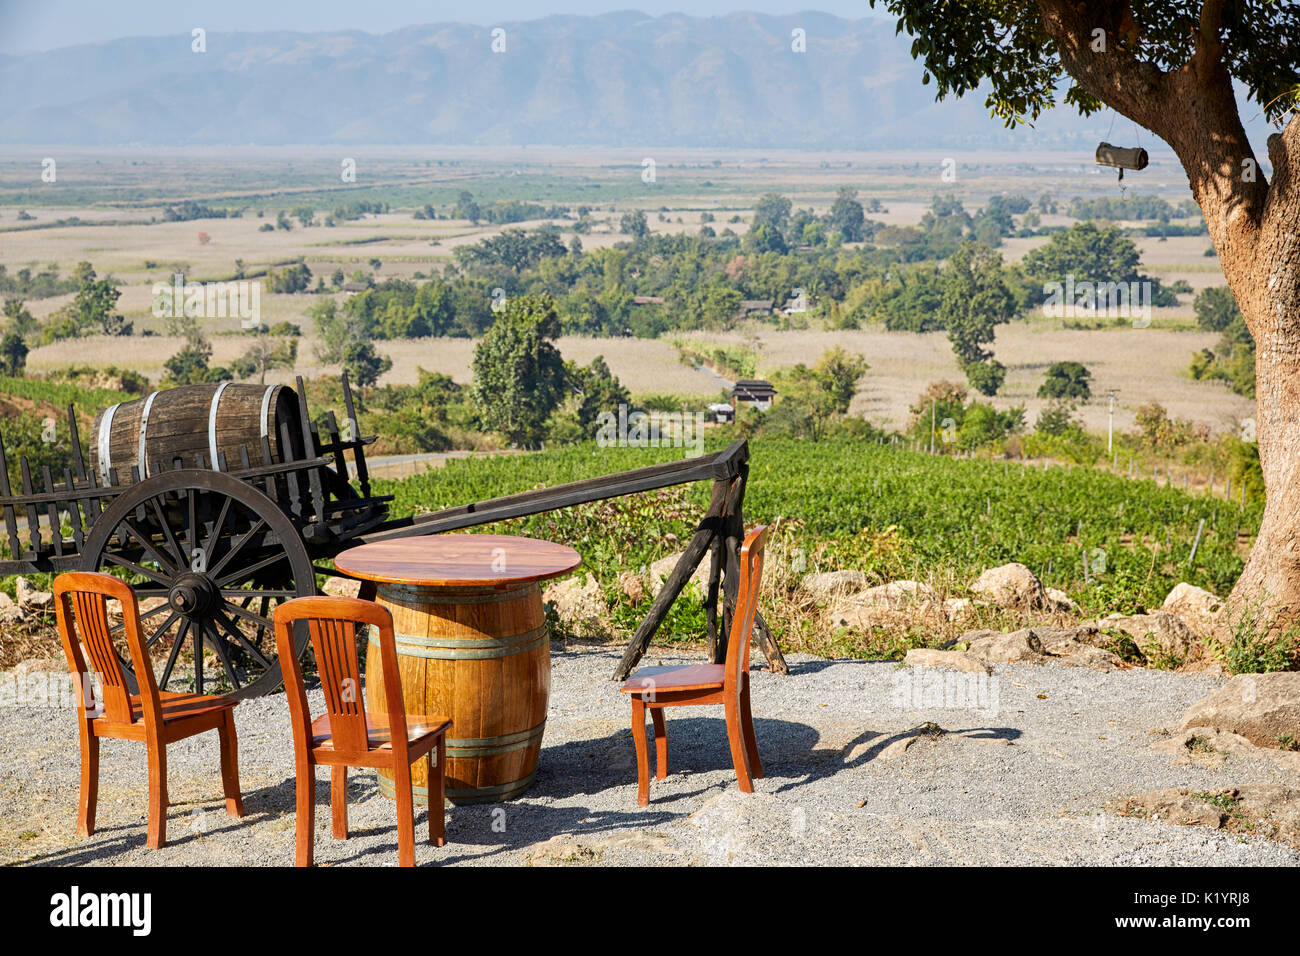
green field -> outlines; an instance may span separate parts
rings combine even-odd
[[[1030,468],[1016,463],[979,459],[961,460],[848,441],[803,442],[762,440],[751,443],[751,476],[745,504],[748,523],[777,522],[778,534],[771,550],[795,572],[859,568],[881,581],[911,579],[929,582],[946,595],[960,596],[984,569],[1016,560],[1027,565],[1049,586],[1063,589],[1090,615],[1157,607],[1174,584],[1184,580],[1225,595],[1239,574],[1262,513],[1262,504],[1247,506],[1083,467]],[[578,549],[611,598],[617,595],[617,577],[681,549],[708,501],[708,488],[703,482],[688,489],[644,495],[614,503],[594,504],[478,529],[519,532],[561,541]],[[679,458],[681,449],[610,449],[586,445],[524,456],[454,461],[416,478],[376,483],[379,491],[396,495],[395,513],[409,514]],[[619,610],[619,623],[634,623],[649,605]],[[696,621],[678,619],[672,636],[685,637]],[[1205,524],[1191,564],[1192,546],[1202,519]]]

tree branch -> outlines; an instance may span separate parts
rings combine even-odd
[[[1222,58],[1222,0],[1204,0],[1194,54],[1183,67],[1165,72],[1115,43],[1107,43],[1104,51],[1093,50],[1088,40],[1097,26],[1113,37],[1132,12],[1128,2],[1078,4],[1065,0],[1037,0],[1045,30],[1055,43],[1062,66],[1089,94],[1162,138],[1174,151],[1184,168],[1220,256],[1250,256],[1270,189],[1257,167],[1240,118],[1230,76]]]

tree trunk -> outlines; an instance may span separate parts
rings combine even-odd
[[[1137,59],[1122,42],[1126,4],[1086,4],[1065,0],[1037,0],[1044,28],[1054,41],[1063,66],[1082,88],[1110,107],[1161,137],[1177,154],[1202,212],[1225,277],[1256,343],[1257,405],[1255,428],[1266,492],[1266,507],[1260,531],[1244,570],[1227,600],[1234,613],[1257,602],[1282,626],[1300,618],[1300,233],[1300,116],[1292,115],[1285,128],[1267,139],[1273,177],[1267,182],[1245,134],[1219,36],[1223,3],[1209,0],[1202,4],[1194,55],[1184,66],[1166,71]],[[1099,26],[1120,43],[1108,52],[1092,50],[1088,40]]]
[[[1269,150],[1275,173],[1251,255],[1224,264],[1225,274],[1256,342],[1257,409],[1255,427],[1266,493],[1266,504],[1260,531],[1245,567],[1228,600],[1235,613],[1258,601],[1284,625],[1300,619],[1300,234],[1300,190],[1297,183],[1300,161],[1300,119],[1293,116],[1284,132],[1269,137]]]

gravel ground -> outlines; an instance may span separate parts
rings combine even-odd
[[[1214,677],[1137,669],[1107,673],[1056,665],[1000,664],[976,709],[941,705],[916,690],[945,672],[901,669],[890,663],[791,657],[791,677],[753,672],[756,731],[767,775],[749,796],[737,792],[719,708],[669,710],[671,776],[651,784],[651,807],[637,808],[629,706],[609,679],[617,653],[604,647],[554,649],[551,709],[537,781],[524,798],[504,805],[448,807],[448,845],[439,849],[417,841],[420,865],[566,864],[1177,865],[1300,865],[1300,852],[1266,839],[1101,813],[1106,800],[1163,787],[1206,788],[1254,783],[1296,784],[1295,774],[1266,753],[1230,756],[1221,767],[1175,766],[1171,754],[1155,750],[1186,707],[1221,683]],[[170,784],[169,845],[159,852],[145,848],[145,767],[143,746],[110,740],[102,745],[98,833],[85,841],[74,835],[78,769],[75,723],[68,709],[0,706],[0,862],[51,865],[290,865],[294,846],[292,745],[284,697],[279,695],[243,702],[236,711],[246,819],[226,818],[221,800],[215,733],[169,747]],[[337,842],[329,834],[328,775],[318,774],[316,860],[323,865],[395,865],[394,804],[376,793],[373,775],[353,770],[350,795],[351,839]],[[655,654],[652,663],[686,662],[681,655]]]

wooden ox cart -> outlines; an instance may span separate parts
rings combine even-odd
[[[347,375],[342,380],[345,417],[341,428],[334,411],[312,418],[301,378],[296,388],[223,383],[176,387],[106,409],[93,422],[89,454],[83,446],[72,406],[67,410],[71,461],[61,474],[33,474],[26,457],[19,460],[20,490],[14,493],[2,440],[0,444],[0,508],[10,558],[0,561],[0,575],[89,569],[124,575],[136,590],[160,688],[247,697],[272,692],[281,682],[271,617],[278,602],[317,593],[318,578],[337,573],[322,564],[348,547],[392,537],[439,533],[697,480],[714,481],[713,499],[686,551],[629,646],[615,677],[628,674],[704,554],[712,554],[708,607],[710,652],[721,661],[734,598],[748,450],[743,440],[716,454],[396,519],[389,518],[390,496],[372,496],[364,449],[374,438],[361,436]],[[786,671],[780,652],[760,621],[758,638],[774,670]],[[306,650],[306,631],[298,635],[297,654]],[[122,655],[130,681],[130,657]]]

